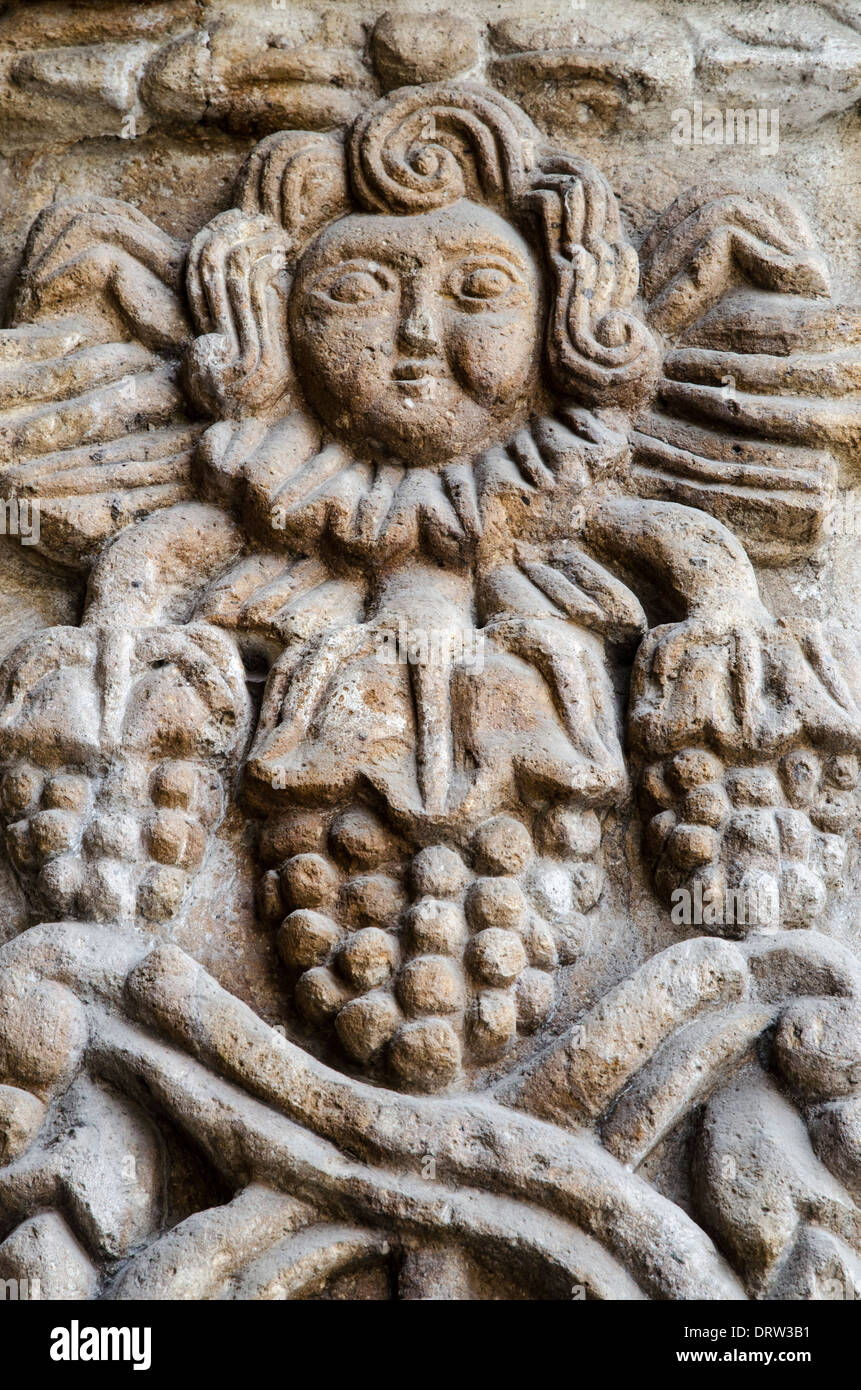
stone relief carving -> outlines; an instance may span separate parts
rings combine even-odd
[[[255,131],[266,82],[329,83],[325,116],[300,129],[306,92],[283,104],[244,164],[231,200],[185,245],[118,198],[58,200],[35,218],[0,337],[0,481],[7,495],[39,500],[43,554],[87,578],[80,625],[46,628],[13,650],[0,669],[0,792],[7,851],[27,895],[33,923],[0,949],[0,1276],[39,1277],[47,1297],[270,1299],[389,1288],[395,1265],[400,1296],[660,1298],[811,1298],[831,1278],[861,1294],[861,966],[827,924],[858,843],[861,719],[853,661],[815,620],[772,617],[754,569],[814,552],[835,502],[839,461],[858,456],[861,315],[832,294],[827,262],[789,192],[704,182],[679,196],[635,251],[608,180],[584,158],[547,138],[510,96],[556,39],[497,28],[491,85],[451,79],[475,64],[471,25],[456,19],[406,66],[413,31],[391,15],[377,22],[370,52],[383,97],[352,48],[268,50],[268,68],[249,37],[182,35],[147,54],[139,89],[148,110]],[[225,987],[182,934],[195,898],[220,895],[214,848],[224,815],[239,817],[255,857],[259,922],[277,950],[278,1008]],[[664,916],[681,898],[703,909],[655,950],[638,948],[605,881],[605,861],[634,813]],[[649,85],[647,57],[628,44],[613,81]],[[57,72],[31,54],[15,61],[11,93]],[[672,1193],[661,1165],[670,1151],[683,1180]],[[599,58],[578,54],[590,82]]]

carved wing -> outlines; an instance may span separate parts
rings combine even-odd
[[[684,192],[654,226],[642,245],[643,284],[651,326],[663,334],[669,345],[654,400],[634,423],[634,483],[641,496],[685,503],[711,513],[738,533],[756,559],[779,561],[816,542],[834,502],[838,459],[857,455],[861,432],[861,312],[833,301],[827,265],[800,213],[784,197],[717,184]]]
[[[192,332],[184,306],[183,277],[187,249],[125,202],[96,197],[53,204],[40,215],[31,232],[11,304],[8,327],[0,332],[0,493],[39,503],[41,546],[72,566],[88,562],[107,537],[141,516],[191,496],[190,463],[194,443],[203,426],[190,419],[180,378],[181,355]]]

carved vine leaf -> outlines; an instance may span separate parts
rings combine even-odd
[[[143,514],[192,496],[191,457],[200,426],[189,419],[180,376],[180,357],[191,334],[181,282],[186,249],[127,204],[111,199],[91,198],[54,204],[38,217],[29,239],[12,304],[11,327],[0,332],[0,481],[6,494],[39,500],[41,545],[69,565],[88,566],[104,541]]]

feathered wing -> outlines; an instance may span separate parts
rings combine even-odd
[[[635,419],[633,483],[640,496],[684,503],[711,513],[738,534],[756,559],[781,561],[816,543],[834,502],[838,459],[856,456],[861,446],[861,310],[833,301],[827,267],[803,218],[787,200],[767,192],[750,193],[721,183],[683,193],[656,224],[642,246],[643,285],[651,326],[664,335],[667,349],[654,401]]]
[[[40,215],[31,232],[11,304],[8,327],[0,332],[0,496],[39,502],[41,548],[70,565],[87,565],[107,537],[137,518],[191,496],[190,456],[203,425],[190,419],[180,378],[181,356],[192,332],[185,309],[184,272],[187,249],[123,201],[96,197],[53,204]]]

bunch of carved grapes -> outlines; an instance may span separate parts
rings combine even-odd
[[[222,816],[223,794],[219,773],[202,763],[168,759],[149,766],[134,763],[114,764],[98,772],[73,766],[46,771],[24,761],[7,769],[0,784],[0,801],[6,821],[6,844],[13,863],[49,919],[72,918],[99,921],[127,920],[136,916],[150,923],[164,923],[179,911],[192,876],[202,864],[210,832]]]
[[[548,1019],[556,998],[555,971],[576,957],[584,915],[597,905],[604,881],[598,861],[602,828],[594,812],[557,807],[540,816],[532,829],[509,815],[496,815],[479,826],[462,852],[445,844],[429,845],[411,856],[369,809],[356,806],[329,819],[303,812],[264,830],[261,843],[263,861],[272,864],[260,883],[262,915],[278,926],[278,946],[294,981],[296,1004],[314,1028],[333,1028],[342,1051],[360,1068],[409,1090],[439,1091],[468,1068],[490,1064]]]
[[[717,916],[700,924],[725,935],[741,936],[760,927],[810,927],[823,911],[828,891],[838,881],[848,848],[846,834],[858,820],[859,759],[851,754],[837,754],[824,759],[809,747],[786,753],[775,770],[761,766],[727,766],[711,752],[688,748],[646,768],[641,783],[641,797],[647,818],[646,842],[656,862],[655,877],[659,894],[669,901],[683,887],[695,901],[716,904]]]

